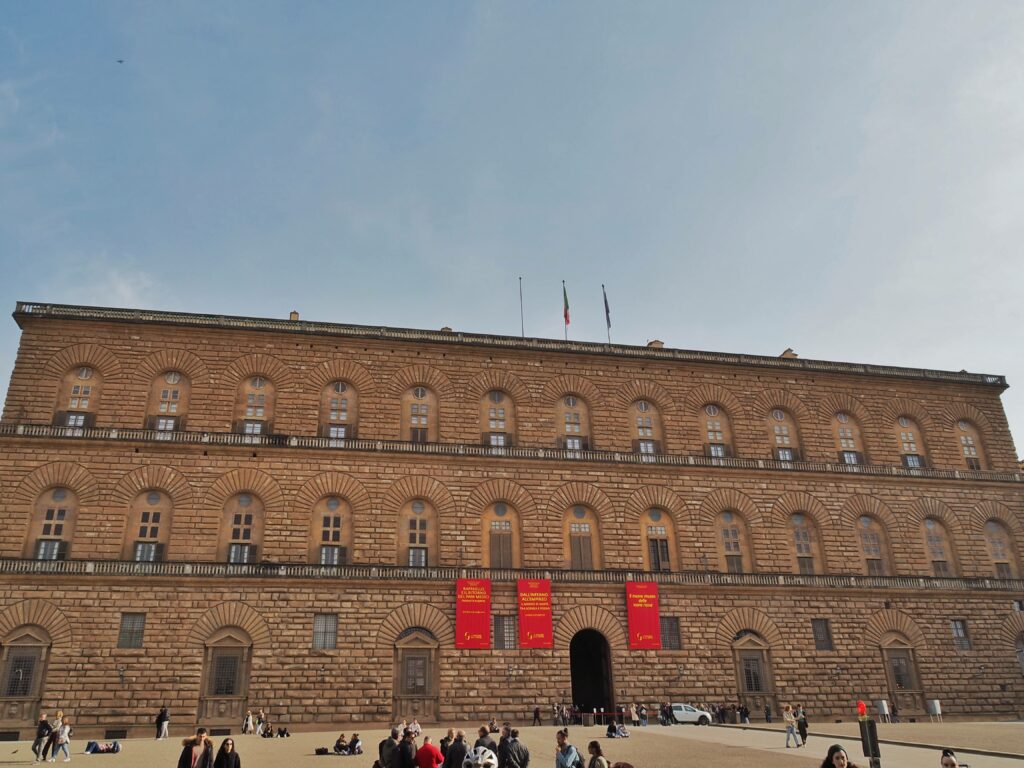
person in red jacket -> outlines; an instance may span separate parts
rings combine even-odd
[[[441,752],[431,741],[430,736],[425,736],[423,740],[423,744],[416,753],[415,760],[417,768],[436,768],[442,764],[444,757]]]

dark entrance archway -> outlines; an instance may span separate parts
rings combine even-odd
[[[613,710],[613,689],[611,673],[611,656],[608,641],[601,633],[593,629],[585,629],[577,633],[570,642],[570,665],[572,688],[572,703],[585,711],[602,710],[609,711]]]

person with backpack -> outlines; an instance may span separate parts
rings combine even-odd
[[[557,732],[556,737],[555,768],[584,768],[583,760],[577,749],[568,741],[568,729],[562,729]]]
[[[48,741],[49,736],[53,729],[47,718],[46,712],[40,714],[40,718],[37,727],[36,736],[31,748],[35,758],[34,762],[39,762],[44,744]]]

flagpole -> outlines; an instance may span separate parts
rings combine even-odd
[[[563,311],[564,331],[564,337],[567,342],[567,335],[568,323],[565,318],[565,307],[567,294],[566,291],[565,281],[563,279],[563,293],[564,307]]]
[[[610,333],[610,312],[609,310],[607,296],[604,283],[602,285],[602,290],[606,316],[606,323],[607,337],[609,345],[611,344]]]
[[[523,305],[522,282],[522,278],[520,275],[519,280],[519,296],[520,300],[521,320],[521,336],[525,339],[525,331],[524,318]]]

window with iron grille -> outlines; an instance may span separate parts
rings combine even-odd
[[[313,631],[312,646],[314,650],[319,650],[336,649],[337,645],[337,633],[338,619],[337,614],[315,614],[313,622]]]
[[[811,621],[814,640],[816,650],[827,651],[833,651],[834,647],[829,619],[812,619]]]
[[[12,650],[7,664],[6,679],[3,686],[3,695],[9,697],[24,697],[29,696],[33,689],[32,685],[34,674],[38,659],[38,652],[31,650],[24,651]]]
[[[493,616],[493,626],[494,648],[501,650],[508,650],[517,648],[518,633],[517,616],[498,615]]]
[[[953,638],[954,646],[957,650],[972,650],[972,645],[968,633],[966,620],[951,620],[951,629]]]
[[[215,655],[213,665],[213,674],[211,682],[211,695],[218,696],[236,696],[238,689],[238,675],[240,664],[240,659],[238,655],[232,654]]]
[[[142,648],[144,635],[145,621],[145,613],[122,613],[120,627],[117,644],[117,648]]]
[[[660,619],[660,628],[662,649],[669,650],[682,650],[679,622],[678,617],[672,617],[662,616]]]

